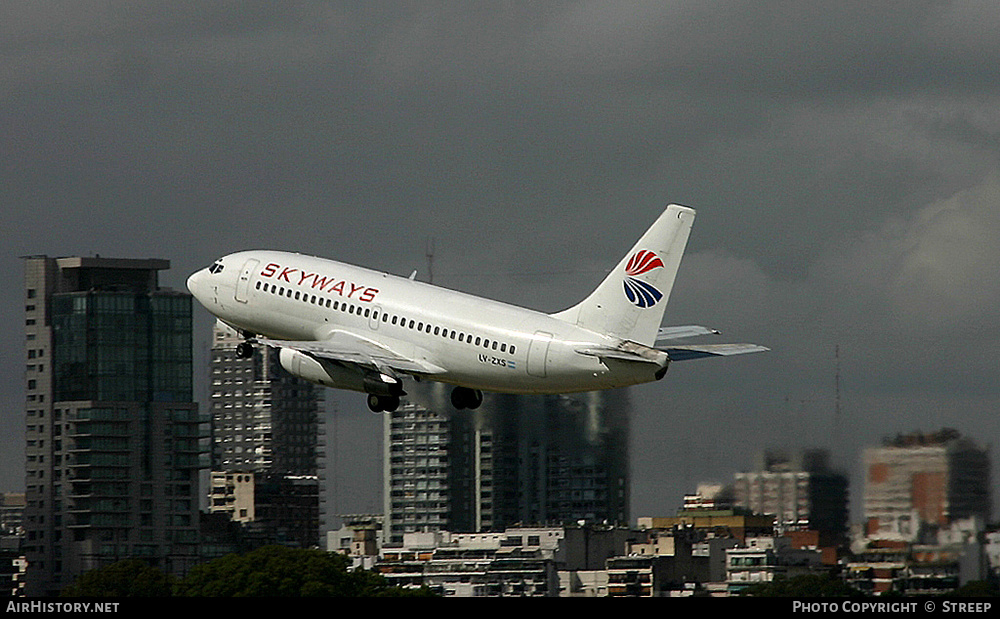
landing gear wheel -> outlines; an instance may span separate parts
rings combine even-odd
[[[482,391],[463,387],[455,387],[451,394],[451,400],[452,404],[456,409],[460,410],[468,408],[473,410],[478,408],[482,404],[483,398]]]
[[[399,396],[381,396],[374,394],[368,394],[367,399],[368,406],[371,411],[377,413],[386,411],[387,412],[392,412],[396,410],[400,404],[400,400]]]
[[[236,348],[236,358],[241,359],[247,359],[252,357],[254,353],[254,347],[250,342],[246,341],[239,344]]]

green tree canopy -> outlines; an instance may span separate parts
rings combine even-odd
[[[378,574],[363,570],[349,571],[349,560],[343,555],[316,550],[293,549],[279,546],[267,546],[243,555],[231,554],[196,567],[182,580],[176,584],[175,593],[182,596],[203,597],[306,597],[329,596],[356,597],[386,596],[406,594],[397,588],[389,586],[386,580]]]
[[[971,581],[960,587],[953,592],[949,594],[955,597],[996,597],[1000,596],[1000,589],[994,581]]]
[[[754,585],[745,590],[742,594],[748,596],[757,597],[862,597],[863,593],[851,587],[841,579],[832,577],[827,574],[820,575],[814,574],[810,574],[786,578],[778,578],[773,581]]]
[[[171,596],[174,578],[138,559],[126,559],[102,568],[91,570],[80,576],[75,583],[64,590],[61,595],[68,597],[164,597]]]

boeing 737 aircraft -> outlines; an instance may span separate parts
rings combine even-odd
[[[251,357],[255,344],[278,347],[281,366],[294,375],[330,387],[365,392],[373,412],[397,409],[405,376],[453,384],[451,402],[458,409],[479,407],[483,391],[523,394],[551,394],[608,389],[658,380],[664,376],[671,361],[763,351],[764,347],[749,344],[667,345],[681,338],[718,332],[701,326],[659,327],[695,215],[691,208],[670,204],[601,284],[579,304],[554,314],[541,313],[404,278],[315,257],[276,251],[248,251],[230,254],[190,276],[186,285],[195,298],[222,322],[238,330],[246,339],[236,349],[237,357]]]

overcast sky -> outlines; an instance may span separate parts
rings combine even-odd
[[[253,247],[308,252],[404,275],[416,268],[427,278],[426,248],[433,242],[435,283],[545,311],[562,310],[588,293],[670,201],[692,206],[698,213],[664,323],[704,324],[724,331],[723,340],[764,344],[769,354],[674,364],[664,381],[632,389],[633,516],[670,515],[700,480],[729,480],[766,446],[830,447],[836,463],[852,474],[854,509],[860,501],[859,450],[886,435],[951,426],[988,446],[1000,430],[1000,276],[1000,7],[994,2],[420,2],[416,3],[80,1],[8,0],[0,4],[0,239],[6,254],[2,271],[2,400],[0,490],[23,490],[24,417],[23,254],[167,258],[173,264],[161,283],[182,289],[186,276],[224,253]],[[327,392],[335,414],[328,419],[330,513],[378,510],[380,419],[366,410],[361,394]],[[198,307],[196,344],[207,348],[211,320]],[[834,416],[838,345],[842,415]]]

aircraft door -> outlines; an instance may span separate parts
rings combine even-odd
[[[254,270],[259,263],[257,259],[248,259],[244,265],[240,273],[235,290],[235,299],[240,302],[247,303],[247,297],[250,281]]]
[[[372,312],[369,318],[369,325],[372,330],[378,330],[379,323],[382,319],[382,312],[381,307],[376,305],[371,308]]]
[[[527,373],[530,375],[543,378],[547,375],[546,369],[548,350],[553,337],[552,334],[540,331],[536,331],[531,341],[529,348],[527,362]]]

